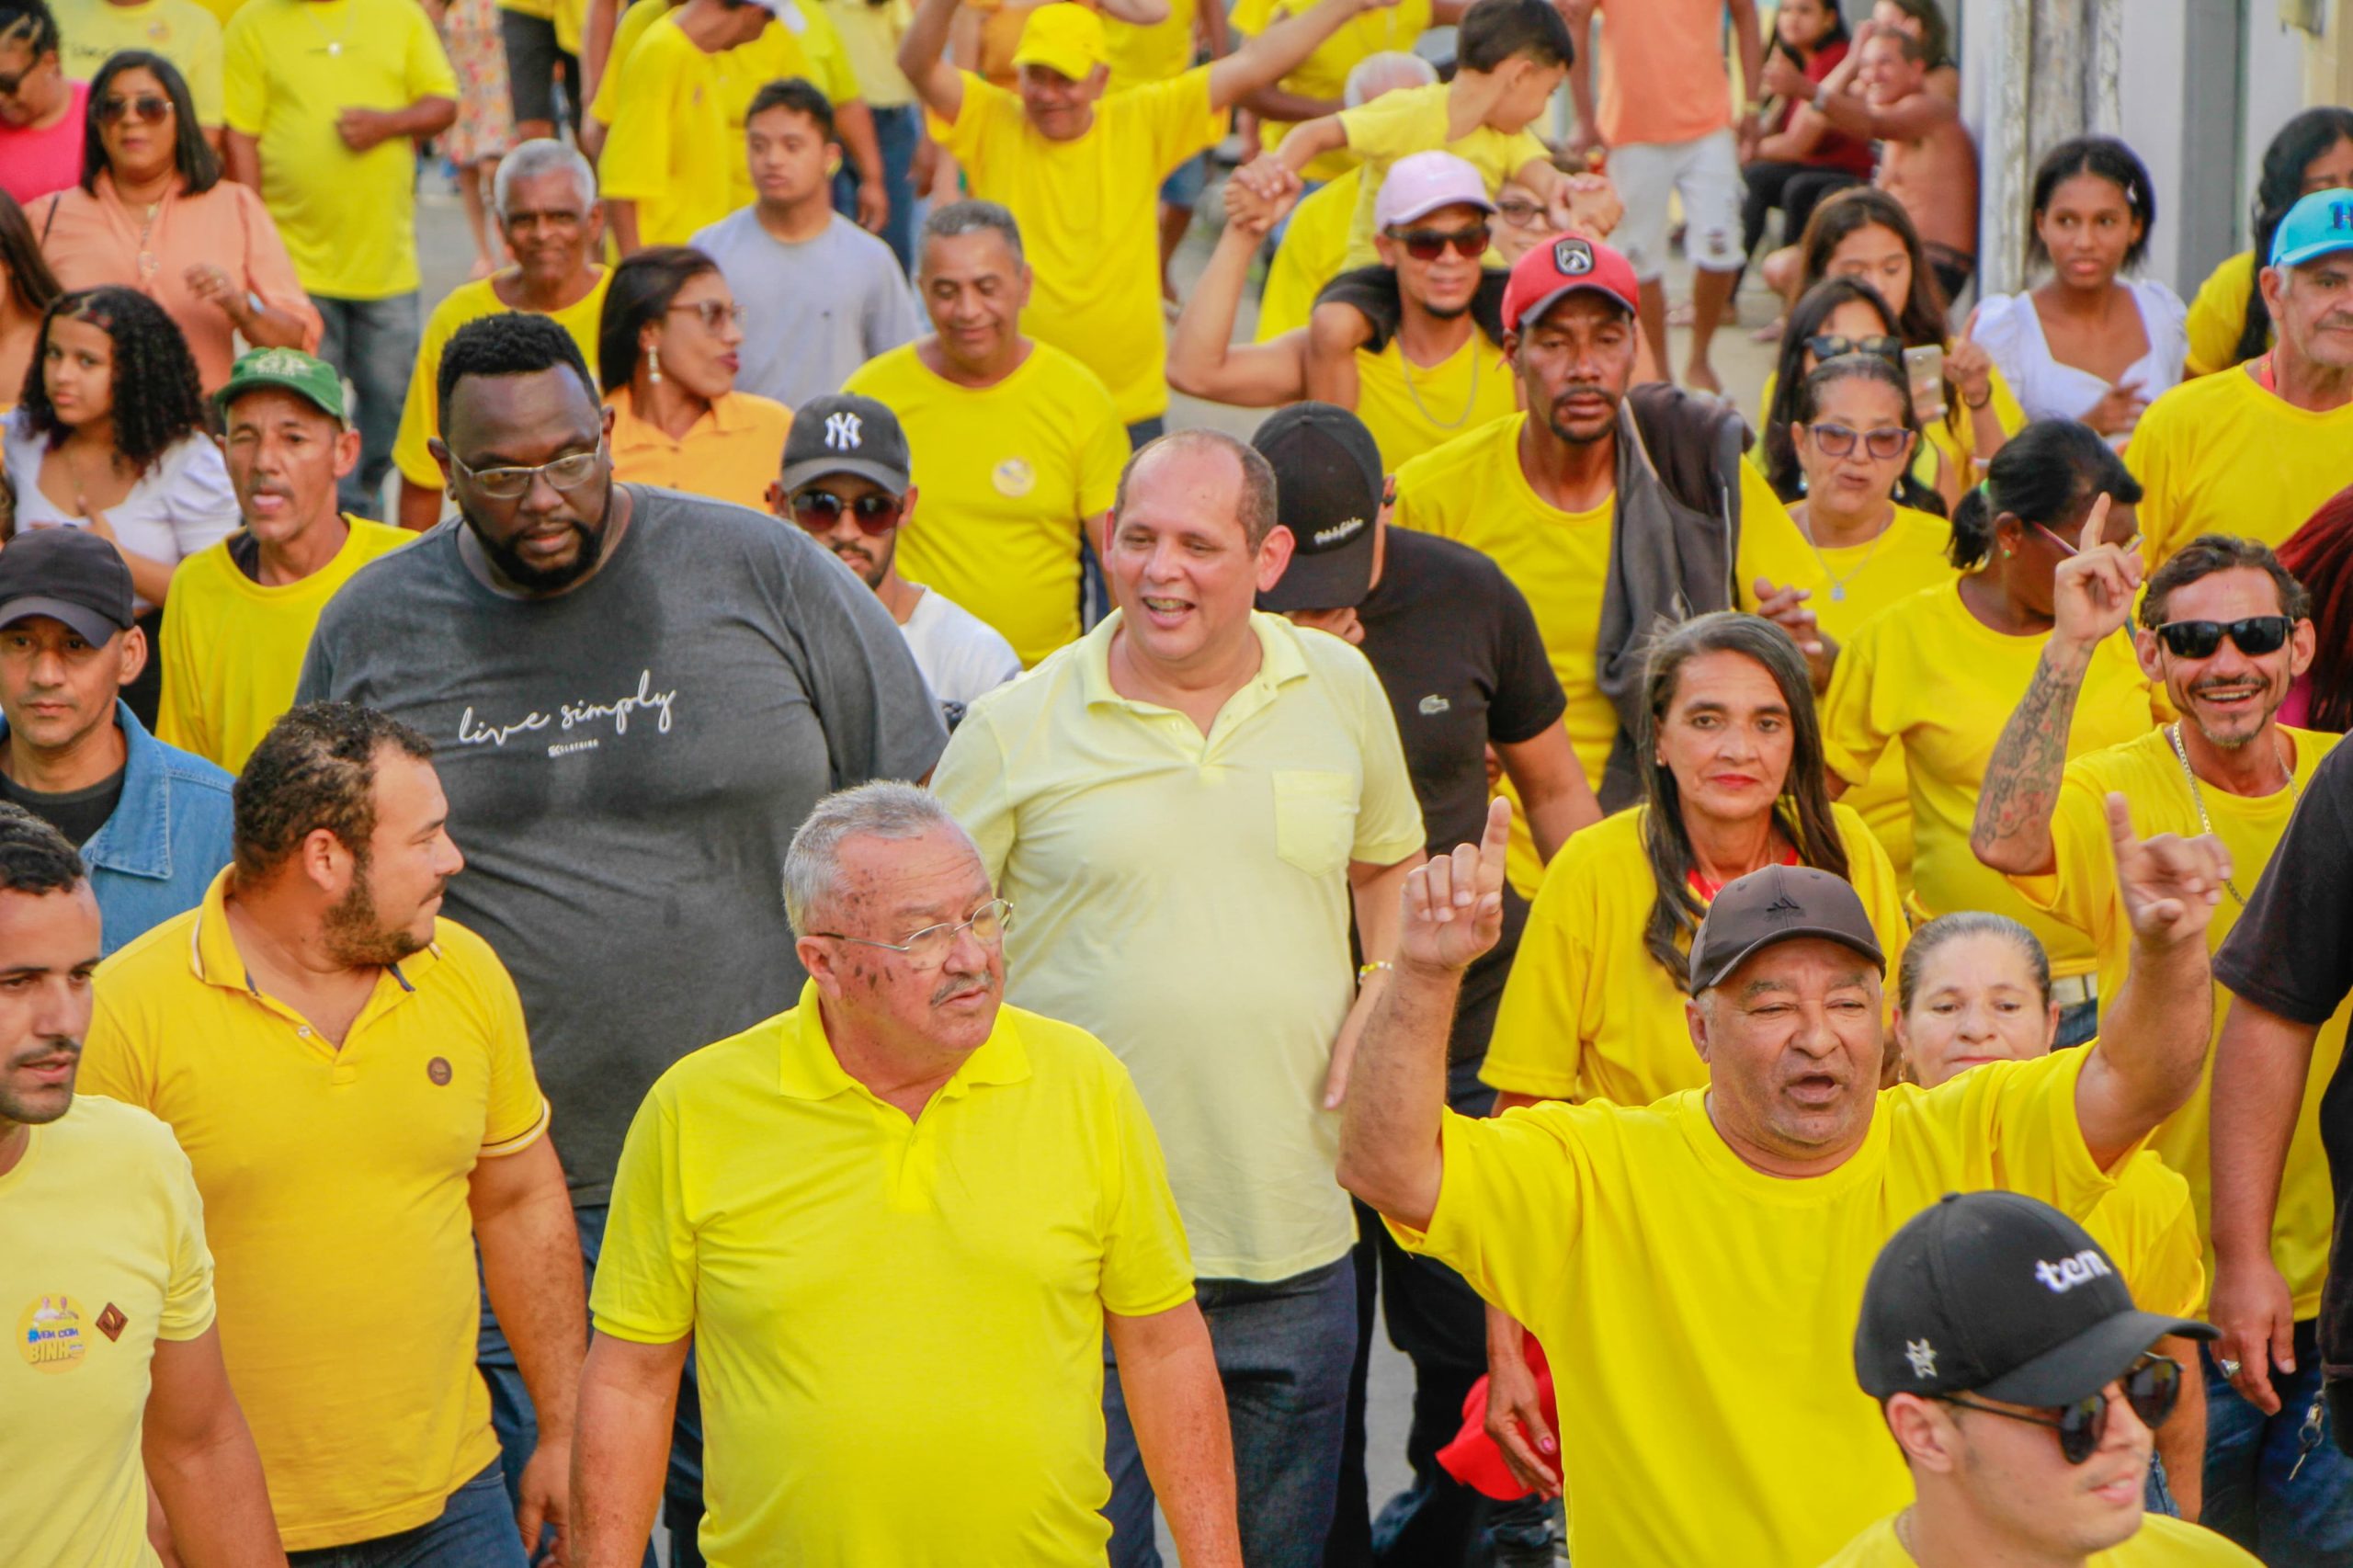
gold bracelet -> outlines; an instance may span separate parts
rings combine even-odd
[[[1358,973],[1359,985],[1364,984],[1375,972],[1385,971],[1393,972],[1395,967],[1392,961],[1384,960],[1366,962],[1359,967]]]

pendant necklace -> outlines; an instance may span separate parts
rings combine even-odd
[[[2202,834],[2211,835],[2213,831],[2199,782],[2187,756],[2180,734],[2180,722],[2177,721],[2165,731],[2188,784]],[[2286,767],[2291,814],[2301,800],[2301,793],[2291,764]],[[2247,901],[2231,878],[2225,875],[2222,884],[2240,905],[2244,908]]]

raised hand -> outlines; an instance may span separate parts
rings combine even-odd
[[[1263,159],[1258,162],[1272,164],[1269,178],[1247,184],[1237,176],[1227,182],[1222,195],[1228,224],[1253,237],[1264,237],[1296,206],[1304,186],[1297,175],[1278,161]],[[1277,193],[1269,197],[1262,187],[1271,185]]]
[[[1779,586],[1760,576],[1752,586],[1758,601],[1755,612],[1786,630],[1808,661],[1813,686],[1817,693],[1826,691],[1837,647],[1821,631],[1814,612],[1808,607],[1812,591],[1793,586]]]
[[[2072,555],[2058,565],[2052,581],[2053,640],[2074,645],[2086,653],[2129,622],[2144,568],[2138,551],[2105,540],[2112,497],[2104,493],[2095,498]]]
[[[1624,205],[1613,183],[1603,174],[1583,173],[1568,176],[1547,213],[1557,229],[1596,241],[1606,239],[1623,217]]]
[[[1815,85],[1791,59],[1778,50],[1768,51],[1761,75],[1761,87],[1764,95],[1790,100],[1810,98]]]
[[[1947,374],[1961,395],[1965,406],[1974,408],[1991,395],[1993,363],[1989,353],[1974,340],[1973,334],[1978,319],[1978,308],[1972,308],[1959,337],[1947,350],[1945,365]]]
[[[1435,857],[1407,876],[1402,897],[1402,923],[1396,960],[1401,968],[1459,971],[1494,947],[1501,934],[1506,854],[1511,820],[1510,801],[1500,797],[1493,801],[1480,844],[1458,846],[1449,855]]]
[[[2211,915],[2233,870],[2229,853],[2212,834],[2188,837],[2165,833],[2143,840],[2135,835],[2126,796],[2112,791],[2105,801],[2119,890],[2136,941],[2164,946],[2192,940],[2203,942]]]

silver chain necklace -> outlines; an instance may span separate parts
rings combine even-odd
[[[2211,835],[2213,830],[2200,784],[2188,758],[2180,735],[2180,722],[2166,727],[2165,733],[2188,784],[2202,833]],[[2288,789],[2290,792],[2291,816],[2302,797],[2292,765],[2286,765]],[[2223,877],[2224,887],[2241,906],[2245,907],[2247,902],[2230,876]]]

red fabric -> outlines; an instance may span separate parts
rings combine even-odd
[[[1482,1376],[1472,1388],[1463,1403],[1464,1423],[1458,1436],[1436,1455],[1442,1468],[1457,1482],[1497,1501],[1514,1501],[1531,1494],[1512,1473],[1499,1445],[1484,1429],[1489,1378]],[[1523,1336],[1523,1347],[1529,1366],[1536,1375],[1542,1415],[1549,1428],[1557,1434],[1559,1423],[1552,1377],[1540,1346],[1532,1335]]]
[[[1875,152],[1870,142],[1833,128],[1818,140],[1813,152],[1801,161],[1806,166],[1841,169],[1868,181],[1875,173]],[[1839,40],[1821,50],[1802,68],[1808,80],[1819,84],[1844,60],[1850,47],[1847,40]],[[1771,131],[1785,131],[1798,106],[1785,102]]]

